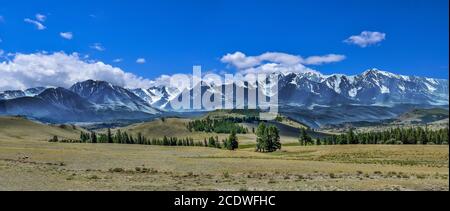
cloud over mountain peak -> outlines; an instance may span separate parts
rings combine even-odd
[[[269,52],[256,56],[248,56],[241,52],[237,51],[237,52],[223,56],[221,59],[222,62],[237,68],[240,72],[247,73],[262,73],[285,72],[317,72],[313,69],[306,66],[309,65],[320,65],[329,63],[333,63],[342,61],[346,59],[345,55],[334,54],[330,54],[322,56],[311,56],[306,58],[296,55],[278,52]]]
[[[26,54],[16,53],[12,59],[13,60],[1,62],[0,65],[0,90],[17,89],[24,89],[32,87],[47,86],[64,87],[68,87],[77,82],[91,79],[108,81],[117,85],[129,88],[138,88],[150,86],[151,81],[135,75],[113,66],[97,61],[84,61],[77,53],[67,54],[63,52],[56,52],[51,54],[44,53]]]

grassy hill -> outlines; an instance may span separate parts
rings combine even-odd
[[[187,119],[173,118],[169,118],[162,120],[160,119],[149,122],[135,124],[125,127],[114,128],[111,132],[116,133],[119,128],[122,132],[126,132],[136,137],[138,133],[140,133],[147,138],[156,138],[160,139],[165,136],[170,137],[175,137],[179,138],[190,137],[197,141],[202,141],[206,138],[218,136],[220,140],[227,138],[230,134],[224,134],[200,132],[190,132],[187,128],[187,123],[192,120]],[[280,129],[281,143],[297,143],[300,130],[298,125],[298,127],[288,124],[285,122],[277,122],[273,121],[268,123],[276,126]],[[259,123],[255,122],[256,123],[242,123],[240,124],[249,129],[249,134],[238,134],[239,142],[244,145],[251,144],[255,144],[256,140],[256,135],[252,133],[253,128],[257,128]],[[312,137],[322,137],[328,135],[323,133],[311,132]],[[105,129],[97,131],[100,133],[106,133]],[[217,115],[217,111],[213,114]]]
[[[220,140],[227,138],[228,134],[207,133],[203,132],[190,132],[186,126],[190,119],[168,118],[163,120],[160,119],[149,122],[142,123],[131,125],[126,127],[116,128],[111,131],[114,133],[120,129],[121,131],[126,132],[135,136],[139,133],[148,138],[157,138],[161,139],[165,136],[170,137],[175,137],[179,138],[190,137],[197,141],[202,141],[206,138],[213,136],[218,136]],[[255,142],[256,138],[255,134],[239,134],[238,137],[241,143],[251,143]],[[101,133],[105,133],[105,130],[100,130]]]
[[[435,122],[444,120],[449,118],[449,111],[444,109],[436,108],[434,109],[417,109],[399,116],[394,123],[399,124],[429,124]]]
[[[363,132],[374,131],[380,131],[387,130],[393,128],[399,128],[422,127],[426,127],[433,130],[445,128],[449,127],[449,111],[445,109],[439,108],[435,108],[431,109],[415,109],[405,113],[393,119],[388,120],[380,122],[360,122],[344,123],[339,125],[335,125],[323,128],[322,131],[332,133],[339,133],[348,131],[351,128],[355,128],[359,131]]]
[[[39,123],[20,117],[0,117],[0,140],[21,140],[42,141],[46,141],[55,136],[66,139],[78,139],[80,135],[81,128],[70,125],[48,125]]]
[[[208,117],[212,119],[231,118],[259,118],[261,113],[257,110],[249,109],[238,110],[240,109],[235,109],[233,110],[219,110],[213,111],[204,116],[204,118]],[[281,123],[295,128],[307,128],[307,126],[303,124],[291,119],[291,118],[281,115],[278,116],[280,124]]]
[[[46,141],[56,135],[61,139],[79,139],[80,131],[88,132],[80,127],[69,125],[49,125],[36,122],[20,117],[0,117],[0,139],[5,140],[29,140]],[[111,132],[115,133],[119,128],[122,132],[126,132],[136,137],[139,132],[144,136],[150,139],[155,138],[162,139],[164,136],[181,138],[190,137],[197,141],[202,141],[206,138],[218,136],[220,140],[227,138],[230,134],[223,134],[200,132],[190,132],[186,126],[190,119],[176,118],[165,118],[143,123],[139,123],[127,126],[114,128]],[[300,128],[304,125],[292,121],[284,117],[282,122],[270,122],[267,124],[275,124],[281,131],[281,141],[284,143],[297,143]],[[260,114],[256,111],[224,110],[212,112],[203,117],[217,118],[238,117],[255,117]],[[251,131],[258,126],[258,122],[253,123],[240,123],[249,129],[249,134],[238,134],[240,143],[246,145],[256,143],[256,135]],[[101,129],[96,132],[102,133],[106,133],[106,129]],[[314,137],[321,136],[321,134],[312,134]]]
[[[218,118],[225,118],[229,117],[236,118],[242,118],[247,117],[245,118],[255,117],[259,117],[260,113],[258,110],[250,109],[241,110],[237,109],[233,109],[235,110],[219,110],[213,111],[208,113],[205,117],[210,117],[211,119]]]

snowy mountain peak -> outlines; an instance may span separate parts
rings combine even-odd
[[[135,94],[131,91],[119,86],[115,86],[110,83],[103,81],[99,81],[87,80],[89,81],[80,82],[74,85],[70,89],[71,91],[88,100],[107,109],[118,110],[140,111],[148,113],[157,113],[157,111],[151,107],[149,103],[140,97]]]
[[[432,105],[448,105],[449,94],[448,93],[448,80],[434,79],[400,75],[374,68],[372,68],[358,75],[350,76],[341,74],[325,75],[314,73],[286,73],[278,75],[279,100],[281,103],[303,107],[307,107],[311,105],[322,105],[324,106],[348,104],[369,106],[374,105],[382,105],[389,106],[403,104]],[[268,77],[274,77],[275,73]]]
[[[377,68],[372,68],[370,69],[369,69],[363,72],[362,75],[366,76],[375,75],[388,75],[393,74],[386,71],[383,71]]]
[[[40,94],[42,92],[47,88],[43,87],[35,87],[37,88],[32,88],[25,90],[12,90],[1,92],[0,93],[0,100],[6,100],[18,98],[23,97],[33,97]]]
[[[375,77],[379,78],[384,77],[400,79],[407,79],[408,77],[409,76],[405,76],[396,74],[386,71],[381,70],[376,68],[371,68],[373,69],[366,70],[362,75],[366,77],[374,76]]]
[[[377,105],[383,105],[388,106],[402,104],[435,105],[449,105],[448,80],[399,75],[378,69],[372,68],[358,75],[348,76],[342,74],[324,75],[314,72],[298,73],[272,74],[267,77],[278,78],[279,103],[307,107],[314,105],[330,106],[335,105],[362,105],[366,106]],[[98,109],[118,111],[134,111],[154,114],[160,112],[156,109],[170,110],[170,102],[180,96],[179,88],[167,86],[157,86],[146,89],[128,89],[103,81],[88,80],[74,84],[69,90],[37,88],[30,89],[23,91],[7,91],[0,93],[0,101],[8,100],[25,97],[31,97],[39,95],[45,90],[45,94],[52,100],[59,101],[61,96],[69,96],[69,91],[95,105]],[[214,87],[210,86],[206,83],[202,83],[201,87],[202,93],[208,92],[215,93]],[[255,85],[233,84],[248,89],[256,89]],[[53,90],[53,95],[48,95]]]

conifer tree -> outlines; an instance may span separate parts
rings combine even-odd
[[[122,130],[118,130],[116,136],[116,140],[117,138],[116,143],[118,143],[122,144],[123,142],[123,137],[121,131]]]
[[[231,150],[235,150],[239,148],[238,138],[235,131],[232,131],[232,132],[229,137],[227,141],[228,149]],[[226,148],[225,145],[224,147]]]
[[[256,151],[261,152],[265,152],[265,146],[267,141],[266,126],[264,123],[260,123],[258,127],[256,132],[257,138]]]
[[[92,132],[91,135],[91,143],[97,143],[97,136],[95,132]]]
[[[112,135],[111,130],[112,129],[108,128],[107,135],[107,143],[113,143],[113,139]]]
[[[300,145],[305,146],[311,143],[312,142],[312,138],[308,135],[307,130],[305,128],[301,128],[300,133],[299,139]]]
[[[208,141],[208,147],[212,147],[213,148],[217,146],[215,140],[215,138],[214,137],[210,137]]]
[[[280,139],[279,130],[276,126],[269,126],[268,131],[268,144],[267,149],[269,152],[273,152],[281,149],[282,146],[281,145]]]
[[[275,126],[268,126],[268,127],[263,123],[262,123],[258,126],[257,133],[257,143],[256,150],[259,152],[273,152],[281,149],[281,144],[280,140],[279,129]]]

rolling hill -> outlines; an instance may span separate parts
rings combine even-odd
[[[399,124],[431,124],[435,122],[441,121],[449,118],[449,111],[445,109],[433,108],[435,109],[416,109],[412,111],[406,113],[398,117],[394,122],[394,123]]]
[[[64,139],[78,139],[80,135],[80,131],[84,131],[83,129],[70,125],[49,125],[36,122],[20,117],[0,117],[0,140],[16,140],[39,141],[45,141],[49,140],[52,136],[57,136]]]
[[[200,132],[190,132],[187,128],[188,122],[192,121],[191,119],[179,118],[167,118],[163,119],[159,119],[143,123],[139,123],[124,127],[119,127],[112,130],[115,134],[119,128],[122,132],[126,132],[136,137],[140,133],[144,136],[151,139],[156,138],[160,139],[164,137],[190,137],[197,141],[202,141],[206,138],[218,136],[221,141],[229,136],[229,134],[223,134]],[[305,128],[307,127],[286,117],[283,117],[283,121],[279,122],[275,121],[265,122],[268,124],[277,126],[280,130],[281,141],[284,143],[297,143],[300,130],[300,128]],[[216,110],[196,118],[203,119],[207,118],[216,119],[231,118],[258,117],[258,111],[254,110]],[[239,124],[247,128],[248,128],[249,134],[238,134],[238,137],[241,144],[254,144],[256,141],[256,135],[251,132],[258,127],[259,121],[254,122],[240,123]],[[315,138],[319,137],[322,138],[329,135],[324,133],[310,131],[309,134]],[[98,133],[105,133],[106,129],[100,129]]]
[[[414,109],[404,113],[395,118],[389,119],[384,121],[374,122],[350,122],[337,125],[332,125],[322,128],[323,131],[330,132],[344,132],[351,128],[355,128],[359,131],[380,131],[387,130],[393,128],[402,128],[421,127],[431,129],[433,130],[436,129],[448,128],[449,124],[449,113],[448,109],[438,108],[431,109]]]
[[[220,140],[227,138],[230,134],[223,134],[200,132],[190,132],[186,126],[190,119],[172,118],[168,118],[163,120],[159,119],[153,121],[131,125],[126,127],[114,128],[111,132],[116,133],[119,128],[122,132],[126,132],[136,137],[139,132],[145,137],[150,139],[155,138],[162,139],[164,136],[169,137],[175,137],[179,138],[190,137],[197,141],[202,141],[206,138],[218,136]],[[255,139],[255,134],[239,134],[238,136],[241,143],[253,143]],[[101,133],[105,133],[105,129],[97,131]]]

